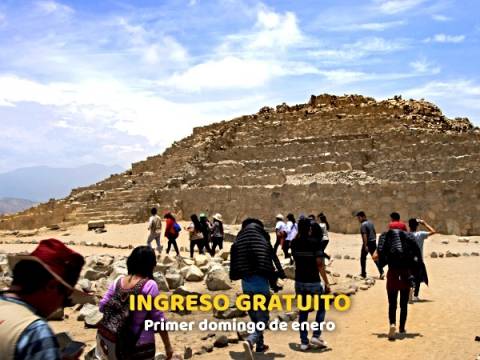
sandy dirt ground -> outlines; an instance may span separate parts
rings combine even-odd
[[[480,336],[480,257],[464,256],[473,252],[480,252],[480,237],[469,237],[469,243],[458,242],[458,236],[436,235],[426,240],[424,251],[430,279],[430,287],[422,286],[420,296],[422,301],[409,306],[407,326],[407,335],[392,342],[387,340],[386,335],[388,328],[385,282],[379,279],[369,290],[358,292],[352,297],[352,309],[343,313],[328,311],[326,319],[336,322],[336,330],[322,335],[332,349],[320,353],[316,351],[299,352],[299,334],[293,331],[281,332],[265,332],[265,340],[271,350],[263,355],[257,355],[255,359],[369,359],[373,357],[395,359],[475,359],[480,352],[480,342],[474,342],[475,336]],[[43,231],[32,237],[0,236],[0,253],[10,253],[33,250],[36,245],[24,243],[52,237],[78,244],[82,242],[103,243],[114,245],[143,245],[147,236],[146,224],[128,225],[107,225],[107,233],[99,234],[86,231],[86,225],[75,226],[61,231]],[[331,255],[347,255],[356,259],[335,259],[329,268],[333,272],[338,272],[343,279],[347,274],[357,275],[359,271],[360,236],[331,233],[328,251]],[[87,342],[89,350],[94,344],[95,329],[85,329],[83,323],[76,320],[76,314],[67,308],[66,313],[70,317],[63,321],[51,321],[53,328],[57,331],[68,331],[74,339]],[[198,356],[205,359],[244,359],[242,344],[231,344],[225,349],[216,349],[211,353]],[[183,353],[184,346],[188,344],[199,344],[204,333],[196,331],[189,333],[183,332],[171,334],[173,345],[179,353]],[[74,249],[85,255],[99,254],[128,255],[131,250],[89,246],[72,245]],[[460,258],[429,258],[432,251],[447,253],[447,250],[462,253]],[[200,313],[181,317],[176,314],[167,314],[168,319],[191,320],[200,320],[206,316]],[[188,256],[188,240],[186,232],[182,230],[178,245],[183,248],[182,256]],[[373,262],[369,258],[367,272],[373,276],[377,275]],[[293,281],[286,280],[284,292],[292,292]],[[188,285],[194,290],[206,287],[203,282]],[[231,292],[239,291],[238,281]],[[230,244],[226,242],[225,249],[229,248]],[[161,352],[162,346],[157,344]]]

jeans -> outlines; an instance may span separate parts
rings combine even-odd
[[[248,314],[252,322],[256,324],[260,323],[264,323],[266,329],[268,326],[269,318],[269,314],[268,310],[248,310]],[[263,331],[258,331],[260,330],[255,329],[253,333],[249,334],[246,339],[252,345],[256,344],[256,351],[259,352],[263,351],[265,345],[264,342],[264,338]],[[257,295],[260,293],[245,293],[251,296],[253,295]],[[267,298],[267,305],[270,294],[264,294]]]
[[[321,295],[325,292],[321,283],[309,283],[295,282],[295,290],[297,295]],[[308,331],[302,329],[303,324],[308,322],[308,311],[299,311],[299,322],[301,327],[300,332],[300,338],[302,344],[309,344]],[[325,318],[325,312],[324,305],[323,301],[320,301],[320,307],[316,314],[315,321],[319,324],[323,322]],[[319,327],[318,329],[313,332],[313,337],[318,339],[321,335],[321,331]]]
[[[166,254],[169,254],[172,244],[175,250],[177,255],[180,255],[180,253],[176,240],[178,236],[178,235],[167,234],[168,243],[167,250],[166,249]]]
[[[361,275],[366,278],[366,259],[369,252],[372,256],[376,249],[376,245],[375,241],[368,241],[367,244],[368,251],[367,251],[362,244],[360,260],[361,264]],[[381,269],[378,263],[378,261],[375,262],[375,263],[377,267],[380,274],[381,276],[383,273],[383,269]]]
[[[389,308],[389,319],[390,325],[396,324],[396,314],[398,293],[400,293],[400,323],[399,330],[404,332],[407,318],[408,308],[409,294],[410,290],[408,287],[407,289],[397,290],[391,290],[387,291],[388,296]]]
[[[223,237],[212,237],[212,246],[211,253],[213,257],[215,254],[216,247],[218,246],[218,247],[221,251],[223,248]]]
[[[199,250],[199,254],[203,254],[204,253],[203,246],[203,239],[198,239],[196,240],[190,240],[190,257],[193,258],[195,245],[198,249]]]

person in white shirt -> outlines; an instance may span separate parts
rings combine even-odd
[[[162,228],[162,222],[161,218],[157,215],[157,209],[152,207],[151,212],[151,216],[148,223],[149,237],[148,235],[147,244],[150,247],[152,247],[151,244],[155,239],[157,246],[157,250],[159,254],[161,253],[162,249],[161,243],[160,243]]]
[[[276,237],[276,241],[273,248],[274,250],[274,254],[277,254],[278,248],[280,246],[281,246],[283,250],[283,244],[285,240],[286,234],[286,225],[284,221],[284,218],[282,214],[278,214],[276,217],[276,223],[275,227]]]
[[[291,260],[291,256],[289,252],[291,245],[291,241],[296,238],[296,237],[298,233],[298,228],[294,215],[290,213],[290,214],[287,215],[286,234],[287,233],[284,243],[283,250],[285,258],[290,258]]]
[[[324,251],[326,248],[329,242],[329,233],[328,235],[329,228],[329,224],[325,214],[322,212],[318,215],[319,223],[319,224],[322,230],[322,250]]]
[[[409,225],[410,231],[414,237],[417,244],[419,246],[422,258],[423,258],[423,248],[425,239],[432,235],[436,233],[435,229],[423,220],[421,219],[411,218],[413,219],[409,219]],[[424,267],[420,273],[416,275],[415,287],[413,295],[411,302],[415,301],[419,301],[419,294],[420,286],[421,282],[427,281],[428,277]],[[419,225],[423,225],[428,231],[418,231]]]

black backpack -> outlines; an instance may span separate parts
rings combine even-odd
[[[412,235],[406,232],[398,230],[389,230],[388,232],[384,233],[380,236],[378,249],[382,266],[386,264],[390,266],[403,268],[415,266],[420,261],[420,251],[416,242]]]
[[[112,297],[104,306],[102,319],[98,325],[98,333],[115,344],[116,356],[117,359],[131,359],[135,357],[136,345],[140,336],[142,329],[136,334],[132,331],[132,313],[129,308],[129,299],[130,295],[140,295],[144,286],[149,279],[144,279],[140,281],[131,289],[123,289],[120,285],[121,279],[117,279],[115,291]]]

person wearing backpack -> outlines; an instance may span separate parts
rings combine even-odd
[[[203,249],[206,249],[207,253],[211,254],[212,251],[210,245],[210,240],[212,225],[207,216],[204,212],[199,215],[199,220],[202,227],[203,241],[202,243]]]
[[[215,252],[217,245],[220,250],[224,249],[223,248],[224,232],[223,226],[222,215],[218,213],[213,216],[213,221],[211,233],[212,244],[212,248],[211,255],[214,256]]]
[[[396,229],[382,233],[379,239],[378,247],[372,257],[378,263],[381,268],[388,264],[387,280],[386,284],[389,307],[388,311],[390,328],[388,334],[388,340],[395,340],[396,334],[396,313],[398,296],[400,295],[400,314],[399,333],[403,336],[406,332],[405,326],[407,320],[409,296],[410,290],[416,281],[414,275],[423,264],[420,250],[413,235],[404,231]]]
[[[156,257],[153,249],[147,246],[139,246],[134,249],[127,260],[128,275],[119,277],[111,284],[99,304],[99,308],[104,316],[98,325],[96,355],[97,359],[108,360],[155,359],[155,333],[151,330],[144,330],[144,321],[147,319],[155,321],[165,321],[164,314],[154,308],[150,311],[129,311],[129,295],[141,295],[155,297],[159,295],[159,290],[157,284],[153,279],[153,271],[156,265]],[[166,359],[172,359],[174,353],[167,330],[159,332],[165,348]]]
[[[180,252],[176,241],[179,235],[181,228],[176,222],[175,217],[169,212],[164,215],[164,218],[166,221],[165,237],[168,239],[168,245],[166,251],[167,256],[173,244],[173,246],[176,252],[177,256],[180,256]]]

